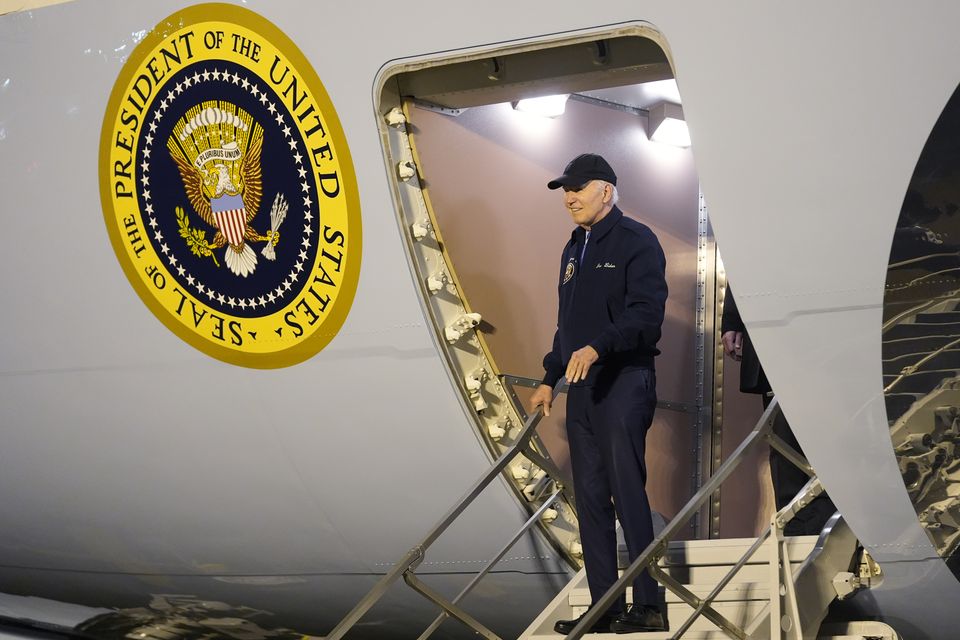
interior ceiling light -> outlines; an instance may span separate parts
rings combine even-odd
[[[689,147],[691,143],[688,126],[684,118],[682,109],[680,105],[668,102],[661,102],[649,109],[648,129],[651,140],[662,143],[680,147]]]
[[[531,113],[545,117],[558,117],[564,113],[566,104],[569,94],[560,94],[526,99],[522,99],[512,104],[516,110]]]

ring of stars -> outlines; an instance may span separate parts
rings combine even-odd
[[[311,223],[313,219],[310,185],[306,179],[307,171],[303,165],[303,157],[297,149],[297,142],[283,115],[269,98],[267,92],[238,74],[214,68],[196,72],[191,76],[187,76],[165,95],[148,126],[149,132],[144,139],[144,143],[141,182],[143,187],[144,211],[153,236],[168,265],[171,273],[175,270],[179,277],[197,292],[214,302],[234,308],[247,309],[265,308],[284,298],[301,276],[308,258],[308,252],[312,244],[311,236],[314,232]],[[246,91],[263,105],[280,126],[295,160],[303,194],[302,198],[305,214],[304,235],[297,261],[285,279],[275,288],[263,295],[249,298],[228,297],[197,280],[174,255],[158,226],[151,200],[149,176],[149,161],[154,135],[165,112],[178,95],[191,86],[210,81],[231,82]]]

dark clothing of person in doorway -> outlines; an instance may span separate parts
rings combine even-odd
[[[721,335],[731,331],[742,333],[742,358],[740,362],[740,389],[741,393],[761,394],[764,410],[768,407],[774,396],[759,359],[739,314],[732,293],[728,287],[725,299],[721,327]],[[776,509],[780,510],[790,502],[809,480],[807,474],[795,466],[772,446],[769,453],[771,478],[774,492]],[[823,493],[809,505],[800,511],[787,524],[784,531],[787,536],[818,535],[828,520],[835,512],[836,508],[827,494]],[[781,409],[776,414],[771,431],[800,454],[804,454]]]
[[[551,351],[544,357],[544,386],[551,387],[563,376],[573,351],[590,344],[600,356],[582,380],[571,383],[567,399],[567,428],[583,552],[592,599],[595,603],[617,579],[617,548],[614,517],[620,519],[631,563],[653,539],[652,517],[646,490],[645,440],[657,403],[654,364],[667,295],[664,253],[654,233],[645,225],[627,217],[614,205],[609,214],[593,226],[588,242],[584,228],[576,227],[562,253],[558,286],[558,326]],[[633,584],[634,602],[652,606],[658,603],[657,582],[645,570]],[[624,611],[623,599],[611,613]]]
[[[549,416],[553,388],[562,377],[569,383],[566,427],[569,440],[581,544],[593,607],[618,578],[616,521],[619,517],[631,563],[653,540],[652,516],[645,489],[647,477],[645,458],[646,434],[652,423],[657,402],[654,360],[657,355],[667,296],[664,253],[654,232],[647,226],[624,215],[617,205],[616,174],[603,157],[593,154],[582,154],[568,163],[563,175],[547,184],[550,190],[563,188],[563,204],[576,226],[562,252],[558,282],[558,320],[552,348],[544,358],[544,379],[530,399],[531,412],[539,407]],[[633,605],[628,609],[622,594],[591,627],[592,632],[622,632],[665,631],[667,624],[659,604],[659,589],[649,572],[644,570],[633,583]],[[582,617],[555,622],[554,631],[566,635],[582,621]]]

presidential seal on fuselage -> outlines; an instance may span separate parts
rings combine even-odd
[[[106,113],[101,141],[100,178],[105,221],[116,254],[135,291],[165,325],[191,345],[212,356],[239,365],[265,368],[287,366],[313,356],[336,335],[351,306],[359,275],[361,230],[358,191],[347,145],[330,100],[306,59],[279,29],[251,11],[231,5],[211,4],[187,8],[164,21],[138,45],[117,81]]]

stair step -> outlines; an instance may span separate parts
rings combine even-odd
[[[582,637],[591,640],[609,640],[613,638],[628,640],[667,640],[672,638],[672,633],[668,631],[655,633],[649,632],[611,636],[607,634],[587,634]],[[683,640],[729,640],[729,636],[716,628],[710,631],[703,630],[699,631],[688,630],[683,636]],[[853,635],[818,635],[816,640],[863,640],[877,638],[884,640],[894,640],[900,636],[886,635],[866,635],[860,633]],[[560,636],[556,634],[549,636],[537,636],[546,640],[559,640]]]
[[[631,634],[619,634],[615,635],[605,634],[585,634],[582,638],[590,640],[609,640],[612,638],[627,640],[670,640],[673,636],[672,632],[647,632]],[[729,640],[729,636],[718,629],[707,631],[698,631],[688,630],[683,636],[683,640]],[[562,636],[555,634],[549,635],[535,636],[530,640],[561,640]],[[857,636],[855,640],[863,640],[863,636]]]
[[[888,421],[892,424],[905,414],[910,408],[921,396],[920,394],[904,393],[894,393],[885,394],[884,399],[887,412]]]
[[[756,540],[752,538],[676,541],[670,544],[661,565],[697,597],[706,597]],[[735,624],[745,628],[767,605],[769,597],[769,560],[766,548],[760,548],[713,602],[713,608]],[[671,591],[667,590],[665,594],[668,622],[677,629],[694,610]],[[798,536],[787,538],[787,554],[795,565],[805,560],[815,546],[818,536]],[[710,640],[729,637],[702,615],[683,636],[690,640]],[[567,601],[574,617],[584,613],[592,600],[586,585],[569,591]],[[673,637],[671,633],[647,633],[622,635],[621,637],[657,640]],[[626,549],[621,545],[621,562],[625,563]],[[632,601],[632,588],[626,590],[627,602]],[[601,637],[600,633],[583,637]]]
[[[727,539],[700,540],[675,542],[670,544],[661,565],[669,568],[682,567],[729,565],[735,564],[755,541],[755,538],[731,538]],[[818,536],[811,535],[787,537],[787,552],[792,563],[805,560],[815,546]],[[748,564],[766,564],[768,560],[763,548],[753,554]],[[628,566],[626,548],[621,545],[619,551],[621,568]]]
[[[703,566],[675,566],[665,567],[667,573],[679,582],[686,585],[704,585],[708,584],[715,585],[726,576],[732,565],[705,565]],[[761,563],[753,563],[744,565],[733,578],[731,584],[742,583],[762,583],[768,581],[770,576],[769,564],[762,561],[766,560],[763,550],[757,552],[761,557]],[[791,565],[795,568],[799,566],[795,560]]]
[[[958,374],[958,370],[953,369],[949,370],[927,370],[919,371],[901,378],[893,388],[899,393],[927,394],[938,386],[945,380],[956,378]],[[900,376],[899,374],[883,375],[883,383],[885,389]]]
[[[824,542],[824,551],[811,559],[810,554],[816,547],[819,536],[788,537],[784,546],[795,575],[798,591],[806,595],[800,604],[800,624],[813,624],[821,619],[830,603],[833,592],[829,579],[839,571],[846,570],[855,554],[857,542],[852,532],[840,519]],[[660,563],[671,577],[698,599],[706,597],[755,542],[754,538],[670,542]],[[769,598],[779,586],[775,578],[771,584],[770,549],[768,544],[759,547],[711,604],[710,608],[740,630],[769,624]],[[522,640],[552,640],[558,636],[552,631],[557,621],[575,618],[586,612],[591,601],[585,571],[581,570],[539,615],[521,636]],[[672,637],[696,610],[667,589],[664,600],[666,619],[673,632],[622,634],[626,639],[663,640]],[[686,640],[725,640],[728,636],[708,618],[702,615],[695,618],[682,637]],[[856,638],[861,629],[846,625],[842,628],[824,629],[817,640],[847,640],[846,635]],[[873,636],[887,640],[899,640],[895,633],[874,633],[865,629],[859,640]],[[605,634],[587,634],[586,638],[610,638]],[[912,402],[917,397],[899,393],[900,398]],[[626,599],[632,600],[632,589],[627,588]],[[805,637],[810,637],[814,630],[805,628]]]
[[[900,324],[890,328],[884,335],[884,340],[905,338],[922,337],[960,336],[960,323],[924,323],[916,322]]]
[[[589,633],[582,636],[591,640],[609,640],[613,638],[628,640],[667,640],[673,637],[672,633],[668,631],[664,633],[652,633],[648,631],[643,633],[628,633],[614,636],[602,633]],[[730,640],[730,636],[718,629],[714,631],[688,631],[683,634],[683,640]],[[873,640],[873,638],[887,638],[893,636],[866,636],[861,633],[853,636],[817,636],[817,640]],[[554,634],[551,640],[560,640],[560,635]]]
[[[951,349],[938,354],[925,363],[920,368],[921,371],[932,370],[960,370],[960,350],[956,349]],[[884,375],[899,375],[905,367],[917,364],[923,358],[928,354],[912,354],[896,358],[888,359],[883,361],[883,369]]]
[[[725,587],[714,601],[719,602],[732,602],[761,600],[769,600],[769,592],[767,581],[763,582],[732,582]],[[588,587],[571,591],[569,598],[570,606],[587,606],[592,602]],[[716,584],[717,583],[684,584],[684,587],[691,591],[694,595],[701,598],[705,597],[712,591]],[[667,603],[682,602],[681,598],[667,589],[665,595]],[[626,596],[628,602],[632,602],[632,588],[627,587]],[[769,569],[767,569],[767,577],[769,577]]]
[[[887,334],[883,335],[882,353],[884,358],[892,358],[912,354],[928,354],[941,348],[957,338],[953,337],[919,337],[901,338],[895,339]]]
[[[960,312],[953,311],[951,312],[928,312],[917,314],[914,321],[929,324],[955,323],[960,324]]]
[[[763,610],[768,602],[756,601],[748,601],[746,602],[719,602],[714,604],[713,608],[737,626],[744,628]],[[667,603],[667,620],[670,627],[676,629],[693,613],[693,609],[684,603]],[[684,639],[691,637],[689,632],[697,632],[712,631],[720,633],[718,627],[701,615],[684,635]],[[652,640],[663,638],[670,638],[672,634],[668,632],[663,634],[657,633],[650,633],[636,634],[637,637],[648,638]],[[580,616],[587,610],[587,606],[573,607],[573,616]],[[629,638],[632,634],[627,634],[621,637]]]

